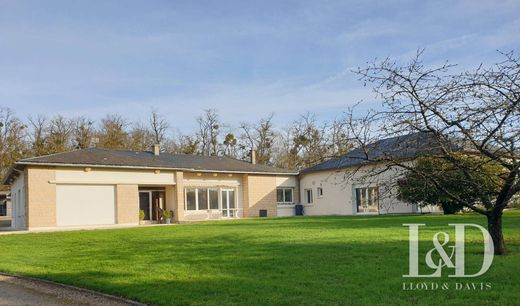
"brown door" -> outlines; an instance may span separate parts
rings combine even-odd
[[[158,208],[161,208],[161,210],[165,210],[165,192],[161,191],[153,191],[152,194],[152,217],[154,221],[158,221],[159,217],[159,212]]]

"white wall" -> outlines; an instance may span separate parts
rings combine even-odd
[[[107,225],[116,223],[115,190],[115,186],[111,185],[56,185],[56,220],[57,226],[70,226],[93,225]]]
[[[90,171],[85,171],[85,168],[56,168],[56,184],[127,184],[150,185],[170,185],[175,184],[175,171],[161,171],[157,173],[153,170],[110,169],[102,168],[90,168]]]
[[[305,189],[312,189],[313,197],[313,203],[305,207],[305,215],[350,215],[357,214],[357,210],[355,205],[355,188],[378,186],[380,190],[380,209],[379,214],[408,213],[412,213],[416,212],[416,207],[400,201],[396,199],[396,189],[388,187],[388,182],[394,182],[397,176],[399,176],[402,170],[397,168],[382,173],[374,177],[370,177],[365,174],[376,169],[371,166],[363,169],[354,174],[348,170],[326,171],[304,174],[300,176],[300,195],[302,204],[306,204]],[[323,188],[323,196],[318,198],[317,187]],[[380,166],[376,166],[381,170]]]
[[[12,211],[11,209],[12,217],[12,227],[18,229],[26,229],[26,193],[25,178],[25,174],[21,173],[15,180],[11,186],[11,201]]]
[[[279,187],[285,187],[296,188],[297,186],[297,177],[295,176],[276,176],[276,186]]]

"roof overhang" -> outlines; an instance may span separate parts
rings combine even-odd
[[[189,168],[169,167],[140,166],[111,165],[92,164],[84,163],[80,164],[62,163],[47,163],[25,162],[17,162],[6,177],[4,184],[9,185],[8,182],[16,171],[21,171],[18,169],[28,166],[40,166],[63,167],[89,167],[111,169],[124,169],[147,170],[155,170],[178,171],[189,172],[220,173],[245,174],[263,175],[296,176],[300,173],[296,172],[271,172],[249,171],[222,170]]]

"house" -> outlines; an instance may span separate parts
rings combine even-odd
[[[151,223],[158,221],[158,208],[173,211],[175,222],[279,215],[277,202],[278,190],[282,191],[284,204],[298,202],[298,183],[297,172],[256,164],[253,150],[250,163],[225,157],[169,154],[160,152],[159,147],[155,145],[151,152],[114,150],[91,148],[21,160],[16,163],[5,179],[11,187],[13,210],[13,229],[37,229],[63,227],[84,227],[106,225],[139,225],[140,210],[144,211],[144,219]]]
[[[129,151],[92,148],[25,159],[17,162],[5,179],[11,187],[12,209],[12,226],[16,229],[35,229],[65,227],[83,227],[105,225],[138,225],[141,210],[147,223],[158,222],[160,210],[172,210],[176,222],[269,216],[294,216],[297,202],[304,205],[306,215],[343,215],[400,214],[432,212],[442,212],[436,207],[421,208],[399,201],[396,196],[395,186],[389,185],[402,170],[395,168],[373,175],[365,175],[388,166],[383,161],[385,157],[392,156],[411,163],[416,157],[430,152],[434,146],[431,138],[423,134],[413,134],[381,140],[370,145],[368,161],[364,151],[356,149],[344,155],[298,172],[256,164],[253,150],[250,162],[223,157],[173,154],[161,153],[157,145],[150,151]]]
[[[388,166],[388,162],[384,163],[385,159],[397,159],[410,164],[416,157],[434,152],[438,146],[433,138],[425,133],[417,133],[380,140],[369,145],[366,152],[360,149],[355,149],[338,158],[332,159],[301,171],[299,177],[300,198],[305,207],[305,215],[361,215],[386,214],[438,213],[442,212],[439,208],[430,206],[426,207],[419,207],[398,200],[396,187],[394,183],[402,173],[402,168]]]

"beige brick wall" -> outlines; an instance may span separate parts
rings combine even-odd
[[[181,171],[177,171],[175,174],[175,179],[176,183],[175,190],[175,201],[174,216],[174,220],[178,222],[179,221],[183,221],[184,219],[184,173]]]
[[[26,170],[27,210],[27,223],[29,228],[44,227],[52,227],[56,226],[56,185],[48,182],[55,180],[55,168],[51,167],[28,167]]]
[[[248,174],[244,174],[242,180],[242,191],[243,195],[242,197],[243,201],[242,205],[243,211],[243,215],[241,216],[245,218],[250,216],[249,211],[249,176]]]
[[[116,185],[116,201],[117,223],[120,224],[128,224],[130,223],[135,224],[139,222],[139,200],[138,185]]]
[[[269,218],[277,215],[276,188],[276,176],[248,175],[247,180],[248,207],[246,215],[249,217],[259,217],[259,209],[267,209]]]

